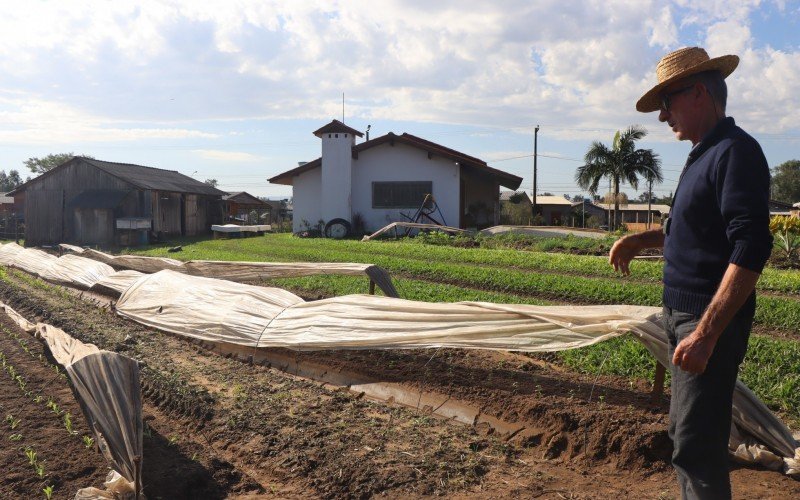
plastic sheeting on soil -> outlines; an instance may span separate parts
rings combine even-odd
[[[469,231],[463,229],[433,224],[405,222],[393,222],[382,228],[370,235],[365,235],[362,239],[362,241],[368,241],[399,227],[409,230],[438,230],[455,234],[466,233]]]
[[[112,255],[92,249],[85,249],[73,245],[61,244],[62,249],[76,253],[83,257],[90,258],[117,268],[128,269],[150,274],[166,269],[197,276],[209,277],[239,282],[286,277],[300,277],[324,274],[349,275],[355,276],[365,274],[389,297],[399,297],[398,293],[387,271],[376,265],[355,263],[304,263],[220,261],[192,260],[185,262],[169,258],[128,255]]]
[[[499,225],[480,230],[479,233],[483,235],[489,236],[506,233],[545,237],[556,237],[572,235],[572,236],[596,239],[601,239],[607,237],[609,233],[603,232],[588,231],[577,229],[573,229],[566,227],[516,226],[518,225]]]
[[[242,225],[242,226],[231,224],[227,224],[225,225],[212,225],[211,228],[213,232],[226,233],[242,233],[244,232],[255,233],[271,231],[271,225]]]
[[[110,266],[101,262],[69,254],[66,254],[54,260],[51,264],[41,276],[42,278],[52,282],[68,284],[74,285],[83,288],[89,288],[99,281],[115,273],[115,270]]]
[[[116,306],[118,314],[158,329],[210,342],[224,342],[253,347],[281,347],[300,350],[340,349],[435,348],[441,347],[495,349],[531,352],[555,351],[583,347],[628,333],[634,334],[663,365],[667,366],[667,337],[661,323],[659,308],[621,305],[583,307],[514,305],[475,302],[429,303],[367,295],[353,295],[308,302],[282,289],[258,287],[163,271],[141,278],[121,296]],[[774,468],[783,468],[787,474],[800,474],[800,450],[790,431],[741,382],[737,382],[734,400],[734,422],[738,429],[733,433],[729,448],[737,459]]]
[[[25,248],[15,243],[9,243],[4,245],[0,246],[0,264],[7,266],[11,265],[16,255],[24,250]]]
[[[109,475],[105,490],[89,488],[79,491],[76,497],[88,500],[92,499],[133,497],[137,491],[141,491],[141,462],[143,455],[143,436],[142,407],[138,363],[128,357],[112,352],[101,350],[92,344],[85,344],[67,334],[62,330],[43,323],[31,323],[11,308],[0,302],[0,309],[22,328],[44,342],[55,360],[64,367],[73,386],[73,390],[92,431],[99,448],[114,470]]]
[[[136,281],[144,275],[144,273],[132,270],[118,271],[99,280],[90,287],[90,291],[95,291],[99,293],[113,294],[119,296]]]

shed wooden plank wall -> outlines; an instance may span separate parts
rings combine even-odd
[[[59,243],[72,240],[74,232],[74,216],[71,210],[65,212],[66,203],[86,189],[107,189],[128,190],[132,188],[129,184],[98,169],[81,162],[74,162],[31,183],[26,189],[25,204],[26,227],[25,242],[28,246]]]
[[[75,208],[74,211],[74,234],[72,240],[80,242],[83,245],[106,245],[113,244],[114,240],[115,220],[113,210],[109,209]]]
[[[63,233],[63,219],[60,215],[63,211],[63,201],[64,191],[59,189],[40,190],[26,192],[25,207],[26,216],[25,225],[25,246],[35,246],[56,243],[62,241]]]
[[[153,231],[165,235],[181,235],[181,194],[156,191],[152,191],[151,195],[153,211]]]

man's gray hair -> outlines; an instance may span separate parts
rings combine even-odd
[[[716,105],[722,113],[725,113],[727,101],[727,86],[725,80],[719,71],[713,70],[696,74],[691,76],[687,79],[691,84],[698,83],[703,84],[711,95]]]

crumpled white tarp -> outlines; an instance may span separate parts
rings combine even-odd
[[[168,258],[131,255],[113,255],[91,249],[85,249],[73,245],[61,244],[61,248],[87,258],[94,259],[116,268],[135,270],[144,273],[151,274],[165,269],[197,276],[210,277],[242,282],[285,277],[300,277],[316,275],[357,275],[366,274],[388,297],[398,297],[399,295],[387,271],[380,267],[370,264],[350,263],[260,262],[192,260],[186,262]]]
[[[153,273],[166,269],[171,269],[182,273],[184,263],[179,260],[161,257],[153,257],[133,255],[112,255],[97,250],[87,249],[80,254],[84,257],[97,260],[107,264],[115,268],[130,269],[149,274]]]
[[[7,244],[0,246],[0,265],[10,266],[12,263],[16,255],[24,250],[24,247],[12,242]]]
[[[150,275],[144,275],[122,294],[116,305],[117,312],[140,323],[183,335],[210,341],[222,341],[242,345],[254,346],[258,344],[258,338],[274,316],[290,305],[303,303],[302,298],[282,289],[254,286],[227,281],[193,276],[166,270]]]
[[[115,271],[111,266],[95,260],[86,258],[71,254],[65,254],[55,260],[45,272],[40,276],[44,279],[53,282],[72,285],[88,289],[100,280],[112,275]]]
[[[446,226],[435,224],[418,223],[408,222],[394,222],[387,225],[370,235],[363,236],[361,241],[368,241],[388,232],[393,229],[398,230],[395,228],[403,228],[407,230],[436,230],[456,234],[468,233],[468,231],[463,229]]]
[[[26,248],[21,251],[16,253],[11,261],[8,265],[15,268],[25,271],[36,276],[43,276],[58,258],[56,256],[41,250],[30,248]]]
[[[224,225],[212,225],[211,228],[213,232],[226,233],[232,233],[251,232],[255,233],[260,232],[271,231],[271,225],[242,225],[242,226],[231,224]]]
[[[128,357],[112,352],[100,350],[94,344],[86,344],[68,335],[62,330],[43,323],[32,324],[7,305],[0,303],[0,309],[22,328],[44,342],[56,361],[64,367],[73,385],[77,399],[93,433],[98,447],[114,469],[107,480],[105,491],[94,488],[87,488],[79,491],[76,497],[87,500],[109,498],[134,498],[137,483],[141,492],[141,462],[143,455],[143,434],[142,411],[138,363]]]
[[[99,280],[90,287],[90,290],[100,293],[112,293],[118,296],[144,275],[144,273],[132,270],[122,270],[109,275]]]
[[[661,308],[638,306],[548,306],[510,305],[478,302],[428,303],[368,295],[352,295],[308,302],[282,289],[258,287],[165,271],[141,278],[122,295],[115,308],[119,314],[158,329],[211,342],[224,342],[253,347],[281,347],[300,350],[452,347],[544,352],[583,347],[627,333],[635,335],[662,364],[667,364],[667,338],[660,319]],[[749,458],[738,451],[743,444],[751,460],[768,466],[782,461],[786,473],[798,473],[794,455],[800,450],[789,430],[741,382],[737,382],[733,411],[735,425],[759,441],[747,444],[734,435],[729,444],[732,453],[744,461]]]

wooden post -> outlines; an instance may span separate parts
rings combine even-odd
[[[134,487],[135,499],[138,500],[141,498],[142,488],[142,461],[141,456],[136,455],[133,460],[134,462]]]
[[[374,281],[370,279],[369,284],[369,293],[370,295],[374,295],[375,293],[375,285]]]
[[[666,371],[664,366],[657,362],[656,363],[656,368],[653,387],[651,395],[653,402],[657,402],[663,394],[664,386],[665,371]]]

